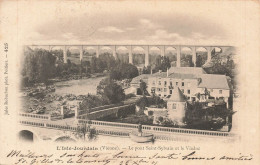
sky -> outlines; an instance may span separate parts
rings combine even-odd
[[[30,9],[27,9],[26,2],[20,4],[20,12],[24,13],[19,15],[20,25],[24,32],[21,38],[30,44],[193,44],[191,45],[205,44],[230,45],[235,25],[225,18],[232,13],[224,4],[212,3],[209,6],[206,2],[202,5],[195,2],[184,3],[180,2],[161,2],[157,1],[145,2],[138,2],[132,3],[128,1],[116,2],[85,2],[77,3],[72,1],[68,1],[63,3],[54,1],[47,4],[41,2],[30,4]],[[234,23],[237,17],[234,17]]]

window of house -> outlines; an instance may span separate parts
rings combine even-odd
[[[159,81],[159,85],[161,85],[161,81]]]
[[[172,94],[172,90],[170,90],[170,94]]]
[[[173,103],[172,105],[172,109],[176,109],[176,103]]]
[[[170,86],[172,86],[172,81],[170,81]]]
[[[190,94],[190,90],[188,88],[187,93]]]
[[[164,92],[167,92],[167,88],[164,88]]]
[[[184,89],[181,89],[182,93],[184,93]]]
[[[222,90],[219,90],[219,94],[222,94]]]
[[[161,91],[160,88],[157,88],[157,91],[160,92]]]
[[[167,81],[164,81],[164,85],[166,88],[167,85]]]
[[[176,86],[178,86],[178,82],[176,82]]]
[[[184,86],[184,82],[182,82],[182,86]]]

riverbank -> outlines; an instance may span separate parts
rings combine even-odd
[[[64,105],[72,107],[78,103],[78,102],[83,100],[88,94],[96,94],[96,88],[99,83],[102,79],[106,78],[106,76],[101,76],[104,74],[100,74],[96,75],[93,75],[92,78],[84,78],[77,80],[56,81],[52,85],[46,86],[43,84],[35,84],[34,86],[21,89],[20,97],[22,105],[22,112],[32,113],[39,114],[48,114],[52,112],[56,112],[60,111],[60,105]]]

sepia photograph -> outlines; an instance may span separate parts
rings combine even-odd
[[[248,164],[257,165],[259,161],[259,61],[259,1],[253,1],[182,1],[50,1],[32,1],[1,1],[0,21],[1,56],[1,130],[2,147],[0,164],[114,164],[126,165],[165,164]]]

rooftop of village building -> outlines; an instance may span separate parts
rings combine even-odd
[[[169,73],[173,73],[188,74],[207,74],[203,68],[199,67],[172,67],[169,69]]]
[[[148,78],[153,78],[151,77],[159,78],[163,78],[182,79],[180,80],[189,79],[194,79],[199,80],[199,82],[198,87],[201,88],[220,89],[230,89],[228,81],[228,77],[225,75],[212,74],[208,74],[202,69],[204,68],[194,67],[171,67],[168,71],[168,73],[159,71],[159,72],[152,74],[143,74],[138,76],[134,78],[133,79],[131,83],[133,84],[136,83],[136,84],[140,83],[140,80],[142,80],[147,83],[148,83]]]

